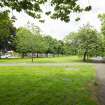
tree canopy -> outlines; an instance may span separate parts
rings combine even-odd
[[[37,19],[41,18],[41,14],[43,13],[50,16],[51,18],[55,19],[59,19],[66,22],[69,22],[70,21],[69,17],[70,19],[70,14],[76,12],[88,11],[91,10],[92,7],[89,5],[84,8],[80,6],[80,3],[79,5],[78,0],[0,0],[0,6],[3,7],[9,7],[19,12],[23,10],[28,14],[33,17],[35,18],[39,18]],[[46,4],[47,2],[49,5],[48,9],[49,8],[47,11],[45,11],[43,10],[42,6]],[[49,9],[52,8],[54,9]]]
[[[77,33],[73,33],[75,32],[68,34],[70,35],[66,36],[66,40],[65,41],[69,43],[70,43],[70,45],[73,51],[76,52],[76,56],[78,54],[82,56],[83,56],[83,60],[85,61],[89,58],[88,57],[98,56],[99,55],[101,50],[100,48],[102,43],[101,36],[94,28],[89,25],[85,25],[87,26],[84,26],[81,28],[80,29]]]
[[[10,40],[12,36],[16,35],[15,34],[15,30],[16,31],[14,27],[13,26],[12,22],[8,15],[8,11],[3,11],[5,12],[0,12],[0,50],[3,50],[8,48],[6,47],[10,44],[11,40]],[[8,42],[9,42],[9,43],[8,44]]]
[[[101,31],[104,36],[105,34],[105,14],[99,14],[98,16],[101,21]]]

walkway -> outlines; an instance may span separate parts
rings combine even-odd
[[[97,94],[98,99],[101,105],[105,105],[105,64],[96,64],[96,80],[98,85]]]
[[[0,66],[68,66],[79,65],[90,64],[91,66],[91,63],[0,63]]]

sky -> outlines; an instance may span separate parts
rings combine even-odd
[[[78,31],[79,28],[88,23],[98,30],[99,31],[100,31],[101,25],[101,23],[99,19],[98,18],[98,14],[103,13],[105,13],[105,0],[80,0],[79,3],[83,6],[91,5],[92,6],[92,10],[89,12],[84,12],[80,14],[72,14],[71,17],[71,21],[68,23],[63,22],[59,20],[53,20],[47,17],[45,17],[45,23],[40,23],[36,20],[29,16],[23,12],[18,13],[15,11],[13,11],[13,15],[17,18],[16,22],[14,24],[17,28],[26,26],[27,22],[29,21],[30,23],[34,23],[35,25],[40,27],[41,31],[47,35],[51,35],[53,37],[61,40],[67,35],[71,32]],[[79,16],[82,19],[78,22],[75,21],[74,18]]]

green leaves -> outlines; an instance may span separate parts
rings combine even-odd
[[[77,1],[79,0],[49,0],[51,1],[45,0],[1,0],[0,2],[0,6],[3,7],[5,7],[6,6],[16,10],[19,12],[23,10],[29,15],[35,18],[40,19],[43,14],[43,13],[49,16],[53,19],[60,19],[62,21],[69,22],[70,20],[70,14],[73,13],[78,13],[84,11],[90,11],[92,9],[91,5],[87,6],[84,8],[83,8],[79,5]],[[49,3],[49,8],[53,8],[53,11],[49,10],[48,12],[44,13],[44,10],[40,7],[45,6],[45,3]],[[76,22],[78,20],[77,18]]]
[[[80,17],[77,17],[75,20],[75,21],[79,21],[80,19]]]
[[[16,37],[16,48],[17,52],[21,53],[25,53],[29,52],[30,48],[29,50],[30,41],[30,37],[32,34],[29,30],[22,28],[18,30]]]
[[[34,33],[30,32],[30,30],[23,28],[22,28],[18,30],[16,38],[16,44],[17,52],[22,53],[41,53],[46,51],[44,50],[47,50],[48,46],[47,48],[47,43],[45,41],[43,37],[40,33],[36,31],[36,33],[34,30]]]
[[[100,35],[94,28],[89,25],[86,25],[81,28],[80,29],[76,34],[76,32],[72,33],[74,32],[70,33],[68,36],[67,35],[65,39],[66,43],[69,43],[70,45],[71,51],[74,52],[76,52],[74,53],[80,55],[84,57],[85,56],[84,60],[85,58],[85,60],[89,57],[97,56],[101,56],[102,52],[102,48],[100,47],[104,46],[102,44],[103,37],[102,39],[101,33]]]
[[[91,7],[90,5],[86,7],[85,10],[86,11],[90,11],[92,9],[92,5]]]
[[[11,20],[10,20],[8,15],[8,11],[3,11],[5,12],[1,12],[0,15],[0,42],[1,42],[10,35],[11,35],[10,28],[10,27],[12,24]]]

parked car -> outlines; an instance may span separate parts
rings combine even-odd
[[[2,55],[1,58],[10,58],[12,56],[8,54],[9,55]]]
[[[105,62],[105,58],[100,56],[96,56],[98,57],[94,57],[93,60],[94,62],[98,62],[102,63],[103,62],[104,63]]]

